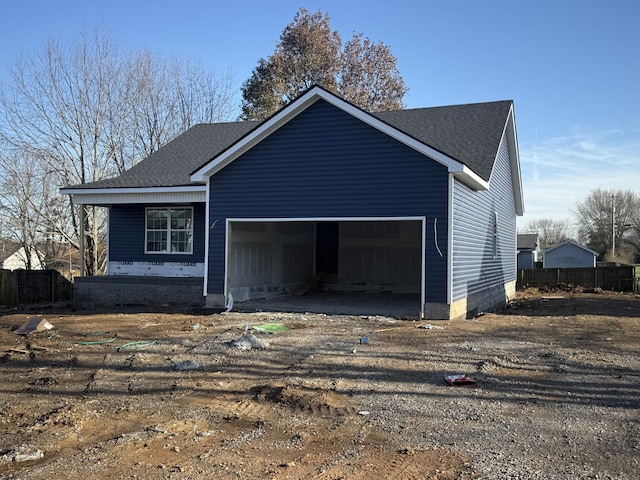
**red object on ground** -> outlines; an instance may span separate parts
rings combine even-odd
[[[458,374],[456,375],[445,375],[444,380],[450,385],[466,385],[475,384],[476,382],[474,379],[463,374]]]

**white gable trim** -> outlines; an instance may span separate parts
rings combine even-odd
[[[597,252],[572,240],[566,240],[556,245],[543,250],[545,254],[546,253],[562,247],[565,247],[571,245],[578,248],[583,250],[591,254],[595,257],[601,255]]]
[[[126,188],[84,189],[65,188],[60,190],[60,194],[72,195],[74,204],[79,205],[99,205],[122,204],[185,203],[206,202],[207,196],[207,188],[205,184],[200,186],[168,187]]]
[[[191,180],[199,182],[205,181],[247,151],[320,99],[324,100],[345,112],[447,167],[448,171],[472,188],[485,190],[489,188],[489,184],[463,164],[394,128],[359,108],[341,99],[335,95],[319,87],[314,87],[258,127],[191,175]]]
[[[512,103],[510,109],[505,129],[505,132],[508,144],[508,149],[510,161],[510,167],[514,192],[514,197],[516,212],[517,216],[522,216],[524,213],[524,198],[522,184],[521,170],[515,121],[514,107]]]
[[[499,152],[506,141],[513,192],[514,207],[517,216],[522,216],[524,213],[524,201],[521,175],[519,154],[515,124],[513,103],[512,103],[503,129],[498,150]],[[494,158],[494,169],[496,164]],[[491,175],[494,174],[492,169]]]

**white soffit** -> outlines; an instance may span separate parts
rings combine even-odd
[[[81,189],[61,189],[59,193],[73,196],[74,203],[78,205],[100,205],[123,204],[151,204],[174,203],[194,203],[206,201],[206,190],[205,186],[184,188],[179,190],[168,187],[164,188],[126,189],[103,189],[99,190]]]
[[[489,182],[486,181],[466,166],[462,166],[461,170],[453,170],[449,169],[449,172],[453,174],[457,179],[471,188],[475,190],[489,190]]]

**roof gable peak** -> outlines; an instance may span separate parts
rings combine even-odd
[[[191,176],[191,181],[205,181],[257,144],[318,101],[323,100],[397,140],[442,164],[451,172],[473,188],[478,189],[487,189],[489,183],[463,163],[400,129],[384,119],[384,113],[374,114],[367,112],[319,86],[314,86],[301,95],[268,119],[258,125],[251,131],[220,154],[193,172]],[[388,113],[403,112],[406,110],[397,110]]]

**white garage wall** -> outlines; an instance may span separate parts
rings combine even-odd
[[[335,291],[369,292],[419,293],[421,289],[422,273],[422,222],[405,220],[399,221],[340,221],[339,232],[338,275],[316,278],[314,269],[315,249],[315,221],[271,221],[230,221],[228,263],[228,290],[237,302],[257,298],[267,298],[288,293],[300,293],[321,284],[323,289]]]
[[[340,224],[339,282],[343,287],[351,290],[374,291],[390,291],[396,293],[419,293],[421,285],[421,273],[422,224],[417,221],[379,221],[375,222],[344,222]]]
[[[230,240],[228,264],[228,277],[230,281],[230,291],[236,300],[241,301],[253,298],[264,298],[290,292],[302,285],[310,284],[313,280],[314,230],[312,222],[257,222],[253,223],[243,222],[231,222],[230,227]]]

